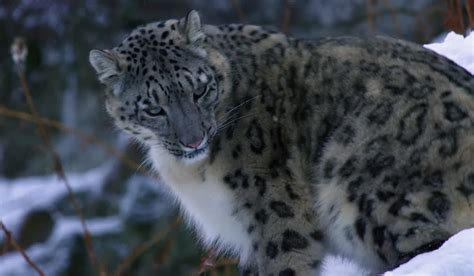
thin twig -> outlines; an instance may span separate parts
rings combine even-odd
[[[283,3],[283,7],[282,22],[281,29],[283,33],[288,34],[290,26],[291,16],[291,0],[284,0]]]
[[[474,0],[466,0],[465,7],[466,7],[466,11],[468,16],[469,27],[472,29],[474,29]]]
[[[238,18],[240,22],[240,23],[244,23],[246,18],[246,17],[241,7],[240,2],[239,0],[231,0],[232,5],[236,12]]]
[[[11,232],[7,229],[5,225],[0,220],[0,227],[4,233],[6,237],[6,242],[11,245],[19,252],[29,265],[30,266],[39,274],[37,275],[43,276],[45,275],[43,271],[34,263],[24,250],[16,241],[12,236]]]
[[[171,233],[170,232],[170,237],[165,241],[163,246],[159,253],[157,255],[155,259],[156,260],[154,263],[155,270],[159,269],[159,267],[163,265],[169,258],[171,254],[170,254],[176,241],[176,236]]]
[[[367,13],[368,29],[371,34],[375,33],[376,15],[375,11],[376,1],[374,0],[367,0],[366,9],[367,7]]]
[[[37,129],[43,142],[43,143],[52,156],[54,169],[56,173],[66,186],[70,200],[80,220],[84,236],[84,241],[89,257],[94,268],[97,269],[98,275],[106,275],[105,268],[100,263],[96,256],[92,242],[92,236],[89,231],[85,222],[83,213],[80,206],[79,202],[75,196],[73,191],[66,176],[60,157],[51,144],[50,139],[45,127],[40,119],[36,123]],[[24,39],[16,39],[12,45],[12,54],[25,98],[30,112],[33,117],[39,118],[39,114],[36,109],[33,100],[29,85],[26,77],[25,70],[26,55],[20,58],[18,53],[21,53],[22,47],[27,49]]]
[[[464,35],[465,33],[465,28],[462,10],[462,6],[459,0],[446,0],[446,1],[448,5],[448,11],[445,19],[444,22],[445,27],[446,27],[455,32]]]
[[[215,250],[211,248],[203,258],[202,258],[200,263],[199,274],[206,272],[212,268],[214,268],[216,263],[217,263]]]
[[[388,11],[390,15],[394,26],[394,30],[395,34],[399,37],[403,36],[402,35],[400,24],[399,17],[395,9],[390,1],[391,0],[384,0],[384,6]]]
[[[122,261],[118,267],[112,275],[116,276],[125,275],[128,268],[132,265],[134,261],[142,255],[156,244],[161,241],[181,223],[180,219],[176,218],[169,226],[155,234],[153,238],[136,246],[126,258]]]
[[[79,139],[84,143],[91,144],[95,144],[101,147],[109,154],[117,158],[125,165],[131,169],[138,171],[142,174],[146,175],[150,175],[147,171],[141,168],[139,164],[125,155],[119,150],[112,146],[106,142],[92,135],[87,134],[77,129],[69,127],[57,121],[42,117],[35,117],[28,113],[14,110],[0,106],[0,115],[7,117],[13,118],[37,124],[41,123],[45,126],[52,127],[70,134],[75,136]]]
[[[237,261],[233,259],[223,258],[219,258],[218,260],[214,260],[214,262],[202,267],[201,268],[200,273],[204,273],[209,271],[213,271],[221,267],[228,267],[237,265],[238,263]]]

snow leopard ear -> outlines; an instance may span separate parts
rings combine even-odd
[[[196,10],[191,10],[186,17],[185,22],[185,26],[184,31],[187,42],[192,50],[201,56],[206,54],[205,50],[201,47],[203,40],[204,42],[205,35],[202,29],[200,17]]]
[[[113,50],[99,50],[95,49],[90,51],[89,56],[89,61],[92,66],[95,70],[98,76],[99,81],[104,84],[110,87],[114,85],[118,80],[121,74],[120,59],[119,55]]]

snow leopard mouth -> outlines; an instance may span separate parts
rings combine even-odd
[[[205,155],[207,153],[208,149],[208,145],[205,146],[205,147],[198,149],[195,150],[191,152],[183,152],[183,153],[182,157],[188,159],[192,159],[196,158],[201,155]]]
[[[203,157],[206,157],[209,150],[209,146],[207,143],[206,145],[198,149],[191,151],[187,151],[175,149],[168,149],[169,152],[173,155],[179,159],[184,159],[189,161],[193,161],[195,159],[203,159]]]

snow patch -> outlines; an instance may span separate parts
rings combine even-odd
[[[437,43],[428,44],[424,45],[424,47],[434,51],[450,59],[456,63],[463,67],[473,74],[474,74],[474,32],[471,32],[466,38],[453,32],[448,33],[443,42]]]
[[[413,258],[409,262],[390,272],[385,273],[384,276],[400,276],[404,275],[423,276],[439,276],[450,275],[463,276],[474,275],[474,228],[472,229],[464,230],[453,236],[447,241],[437,250],[427,253],[421,254]]]
[[[58,200],[68,195],[65,184],[56,176],[53,175],[49,176],[39,176],[10,179],[0,178],[0,194],[3,198],[0,202],[0,220],[11,230],[15,232],[24,218],[30,211],[40,209],[48,209]],[[83,173],[67,173],[67,178],[74,193],[89,191],[94,195],[99,195],[106,178],[114,167],[111,163],[107,163],[99,167]]]

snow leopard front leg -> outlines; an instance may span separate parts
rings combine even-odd
[[[250,229],[254,228],[252,238],[254,254],[257,258],[257,264],[259,275],[317,275],[320,268],[321,261],[324,255],[322,242],[323,234],[318,225],[317,218],[312,206],[311,194],[308,188],[291,177],[273,177],[266,182],[267,188],[266,196],[260,198],[253,209],[253,220],[254,226],[250,225]],[[262,179],[255,185],[262,187],[264,179]]]

